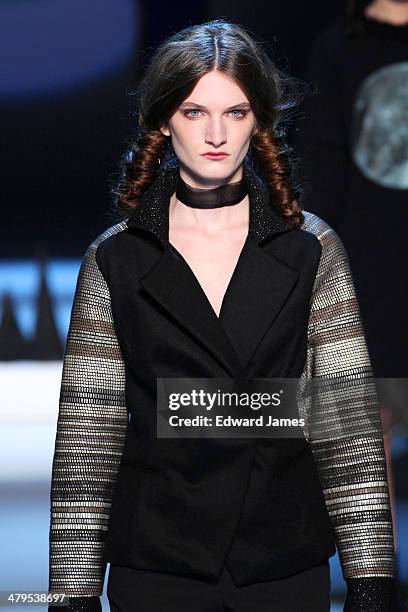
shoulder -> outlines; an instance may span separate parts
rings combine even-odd
[[[304,220],[300,227],[303,231],[308,232],[314,235],[319,240],[329,231],[334,231],[329,224],[320,217],[313,213],[304,209],[303,208],[303,212]]]
[[[127,229],[126,219],[122,221],[111,226],[106,229],[92,240],[92,241],[88,246],[86,250],[85,255],[96,256],[96,252],[102,245],[106,245],[110,239]]]
[[[301,230],[314,236],[319,242],[321,246],[321,256],[324,261],[347,260],[347,254],[343,243],[341,239],[334,229],[325,221],[315,214],[303,209],[304,221],[300,228]]]
[[[329,241],[336,242],[342,244],[342,241],[334,229],[323,219],[310,211],[303,210],[304,220],[300,227],[301,230],[310,234],[314,235],[321,244],[326,243]]]
[[[126,219],[111,226],[106,229],[94,238],[90,244],[86,248],[83,258],[83,264],[96,262],[100,268],[100,255],[102,250],[117,236],[127,229]]]
[[[315,290],[326,287],[336,298],[345,295],[349,296],[353,283],[352,273],[348,256],[346,250],[342,241],[334,229],[326,222],[316,215],[308,211],[303,210],[304,216],[304,222],[301,227],[303,231],[312,233],[319,242],[321,246],[321,254],[315,280]]]
[[[93,276],[102,274],[106,279],[107,274],[106,273],[104,259],[101,253],[110,242],[123,233],[127,228],[126,219],[109,227],[95,237],[88,245],[83,256],[81,266],[83,273],[87,273]]]

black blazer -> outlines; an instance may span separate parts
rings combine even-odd
[[[168,240],[168,204],[175,187],[177,167],[163,167],[129,219],[109,228],[88,247],[79,274],[64,361],[51,494],[50,559],[50,589],[77,595],[101,595],[106,562],[141,568],[216,578],[226,562],[237,585],[284,577],[322,562],[335,553],[337,543],[345,578],[394,575],[393,539],[381,426],[373,396],[358,395],[348,382],[371,377],[370,363],[347,257],[339,237],[325,222],[307,211],[301,228],[294,228],[277,215],[270,204],[268,191],[248,161],[244,169],[250,192],[250,230],[217,317],[189,265]],[[312,439],[308,428],[313,418],[313,403],[305,399],[305,438],[297,439],[167,439],[156,438],[156,378],[242,377],[249,378],[283,377],[335,381],[349,423],[355,430],[363,408],[375,406],[365,435],[330,436],[333,395],[327,398],[318,416],[325,435]]]

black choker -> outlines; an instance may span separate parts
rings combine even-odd
[[[191,207],[203,209],[209,209],[233,205],[241,201],[247,195],[248,191],[247,185],[244,177],[239,181],[232,183],[228,183],[219,187],[206,189],[194,188],[190,186],[178,175],[176,191],[176,198],[183,203]]]

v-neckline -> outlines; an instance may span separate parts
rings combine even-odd
[[[273,210],[267,188],[249,164],[245,168],[249,189],[249,224],[248,233],[223,296],[219,313],[215,311],[198,279],[186,259],[169,240],[168,206],[171,196],[174,192],[176,168],[165,168],[148,190],[127,222],[129,230],[139,229],[160,241],[161,255],[157,261],[140,280],[142,287],[152,296],[198,341],[210,351],[230,374],[250,366],[250,360],[279,311],[298,278],[298,273],[277,259],[263,248],[265,240],[282,233],[295,230],[293,226],[283,219]]]
[[[197,277],[190,265],[185,258],[169,240],[168,244],[169,248],[179,257],[192,277],[193,281],[209,306],[212,312],[218,321],[222,323],[222,317],[225,303],[228,298],[232,284],[234,283],[238,268],[240,264],[250,236],[248,231],[244,242],[231,275],[222,299],[220,310],[218,316],[208,297]]]

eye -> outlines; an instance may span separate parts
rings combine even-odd
[[[194,119],[198,118],[199,115],[193,113],[198,113],[202,112],[198,109],[189,109],[184,111],[184,114],[187,118]]]
[[[241,109],[235,109],[229,112],[232,114],[232,115],[233,119],[238,120],[243,118],[246,116],[247,112]],[[234,113],[238,113],[238,116],[237,114],[233,114]]]

